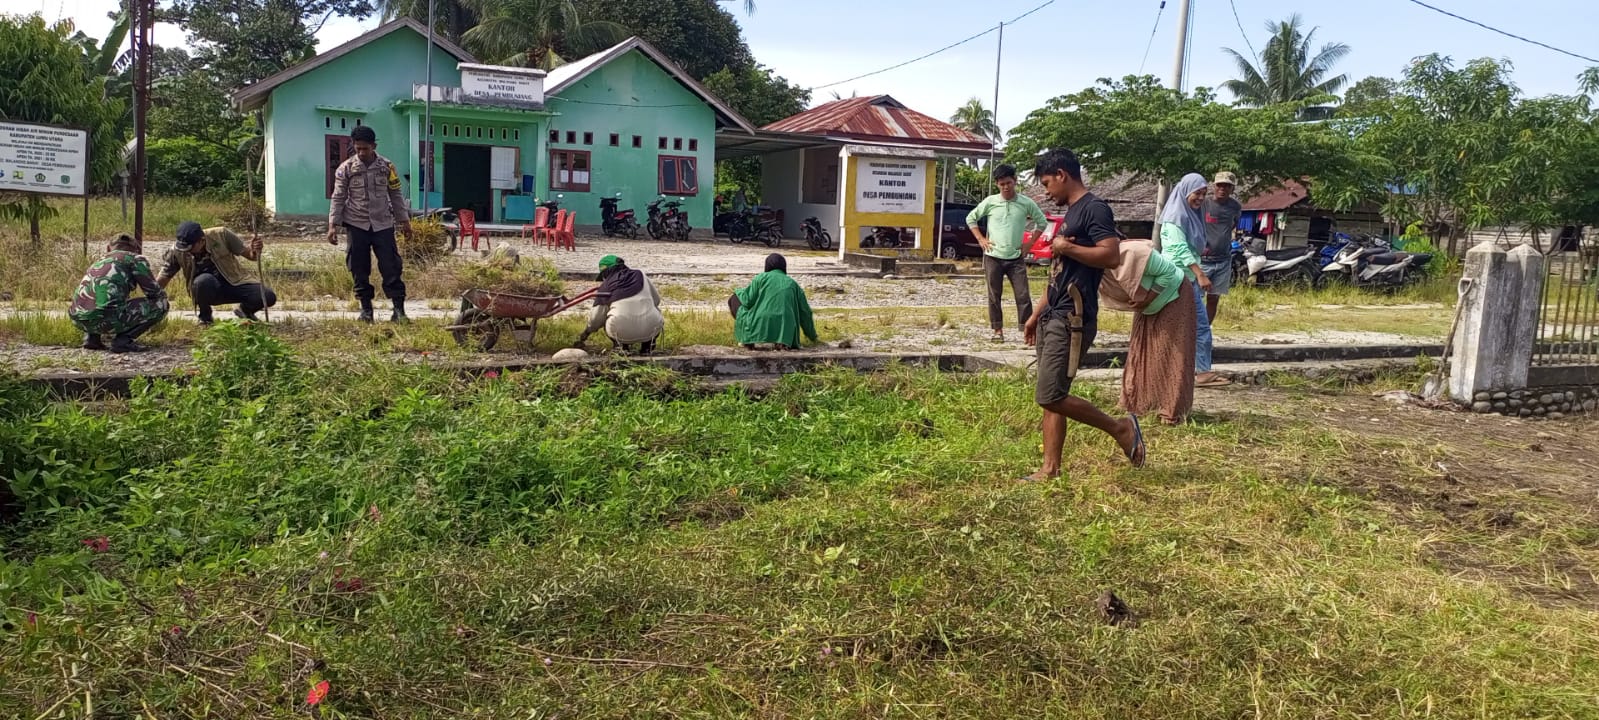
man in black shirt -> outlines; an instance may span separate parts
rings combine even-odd
[[[1038,159],[1034,175],[1055,202],[1069,207],[1052,243],[1053,256],[1048,287],[1023,329],[1026,343],[1038,346],[1036,401],[1043,409],[1044,460],[1042,468],[1027,479],[1042,480],[1060,476],[1067,419],[1085,423],[1112,436],[1134,467],[1142,467],[1147,455],[1137,416],[1115,420],[1085,400],[1069,394],[1080,360],[1093,341],[1097,328],[1098,290],[1103,271],[1120,265],[1120,237],[1110,207],[1087,190],[1082,181],[1079,161],[1069,149],[1047,151]]]

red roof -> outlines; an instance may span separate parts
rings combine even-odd
[[[865,140],[880,140],[989,149],[990,141],[957,127],[910,109],[886,94],[872,97],[856,97],[831,102],[768,125],[763,130],[800,134],[853,138]]]
[[[1301,184],[1292,180],[1286,180],[1282,187],[1262,192],[1249,198],[1242,206],[1243,211],[1282,211],[1308,198],[1308,190]]]

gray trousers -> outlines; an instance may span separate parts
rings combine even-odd
[[[1004,314],[1002,306],[1003,284],[1008,277],[1017,306],[1018,318],[1018,328],[1025,326],[1033,311],[1025,254],[1013,260],[1001,260],[987,255],[983,255],[983,266],[987,295],[988,314],[991,330],[1000,331],[1004,324]]]

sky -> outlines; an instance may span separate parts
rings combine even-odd
[[[1178,0],[1170,0],[1155,26],[1160,0],[1057,0],[1004,30],[1003,53],[996,53],[997,32],[902,68],[813,92],[813,103],[830,101],[835,90],[842,96],[889,94],[915,110],[943,119],[972,96],[994,105],[996,54],[1000,61],[998,119],[1006,131],[1053,97],[1081,90],[1100,78],[1146,72],[1169,82],[1176,55]],[[1435,52],[1463,61],[1483,56],[1512,61],[1516,83],[1529,95],[1576,92],[1576,78],[1590,63],[1493,33],[1403,0],[1339,0],[1334,3],[1297,0],[1192,0],[1190,55],[1184,87],[1215,87],[1237,73],[1223,46],[1249,54],[1244,33],[1258,52],[1270,35],[1263,25],[1300,12],[1307,27],[1317,27],[1317,44],[1342,41],[1353,50],[1336,68],[1353,82],[1370,75],[1398,77],[1411,58]],[[757,0],[756,12],[746,16],[742,2],[728,2],[757,60],[805,88],[829,84],[906,61],[1010,20],[1042,4],[1045,0],[882,0]],[[1588,57],[1599,58],[1599,39],[1590,0],[1525,0],[1515,3],[1485,0],[1426,0],[1431,4],[1483,23]],[[101,35],[110,26],[105,14],[117,6],[116,0],[0,0],[0,11],[41,12],[48,18],[70,17],[88,34]],[[337,19],[330,21],[318,35],[319,49],[329,49],[377,25],[377,20]],[[159,45],[182,45],[182,30],[164,25],[155,32]]]

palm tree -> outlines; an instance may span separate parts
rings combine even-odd
[[[996,143],[1002,139],[1002,133],[997,124],[992,111],[985,107],[981,100],[976,97],[972,97],[963,105],[957,109],[950,119],[950,123],[975,135],[989,139]]]
[[[470,0],[377,0],[376,5],[385,21],[404,16],[426,24],[431,1],[436,31],[442,34],[451,41],[460,44],[465,32],[478,24],[478,16],[475,3]]]
[[[1265,24],[1272,35],[1259,59],[1259,67],[1247,57],[1230,48],[1223,49],[1235,59],[1241,78],[1224,82],[1223,87],[1232,92],[1240,106],[1258,107],[1309,100],[1335,95],[1348,81],[1348,75],[1329,76],[1333,66],[1350,53],[1350,46],[1340,43],[1324,44],[1313,56],[1312,47],[1317,28],[1302,33],[1302,18],[1296,13],[1285,21]]]
[[[580,54],[596,52],[622,41],[629,36],[628,30],[615,22],[583,22],[573,0],[471,0],[482,22],[463,33],[462,39],[471,52],[496,64],[551,69],[567,62],[558,52],[563,49]]]

